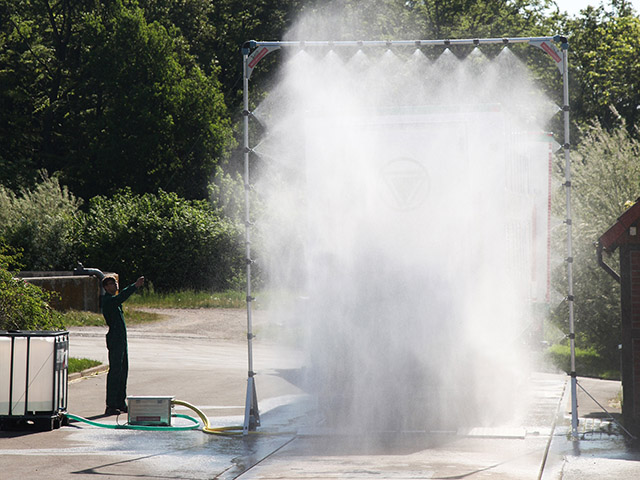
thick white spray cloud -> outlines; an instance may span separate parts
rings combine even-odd
[[[366,431],[454,429],[510,421],[529,372],[525,363],[532,301],[544,301],[546,245],[546,189],[549,144],[539,140],[551,110],[547,99],[537,91],[526,70],[508,48],[489,60],[477,48],[460,60],[450,49],[430,58],[419,49],[306,49],[284,52],[286,58],[272,93],[254,112],[267,131],[255,149],[263,164],[255,187],[266,202],[266,213],[259,223],[264,242],[261,256],[268,264],[269,287],[275,290],[288,289],[306,300],[290,325],[304,332],[303,347],[308,356],[306,389],[318,399],[320,421],[331,428]],[[297,39],[317,38],[318,32],[304,31],[304,24],[329,32],[330,27],[317,18],[305,20],[296,30]]]

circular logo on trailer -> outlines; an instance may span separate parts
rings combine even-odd
[[[381,170],[381,175],[385,189],[386,196],[391,206],[399,210],[411,210],[420,206],[428,196],[430,191],[430,185],[428,173],[425,167],[419,161],[406,157],[399,157],[388,162]]]

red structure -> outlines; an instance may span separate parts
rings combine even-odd
[[[606,270],[621,286],[622,363],[623,395],[623,406],[622,410],[625,427],[636,435],[640,435],[640,198],[635,204],[626,211],[611,228],[604,233],[598,240],[598,259],[600,266]],[[619,248],[620,256],[620,275],[604,262],[602,252],[612,253]]]

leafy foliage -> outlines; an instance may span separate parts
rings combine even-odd
[[[572,118],[583,125],[596,116],[607,129],[616,123],[608,108],[611,103],[625,119],[631,134],[637,120],[640,20],[625,0],[610,0],[608,7],[588,8],[572,19],[554,11],[552,0],[457,0],[445,3],[433,0],[335,0],[259,0],[249,4],[235,0],[134,0],[89,0],[81,2],[42,0],[0,0],[0,183],[12,189],[34,185],[42,168],[54,173],[80,198],[87,199],[96,194],[108,195],[127,185],[135,192],[173,191],[186,198],[206,198],[206,184],[215,165],[224,164],[235,144],[228,109],[238,115],[241,107],[241,77],[240,46],[248,39],[269,40],[296,38],[301,26],[291,29],[301,17],[309,27],[309,12],[333,19],[330,30],[316,31],[326,39],[458,38],[547,35],[560,32],[570,37]],[[513,45],[556,102],[560,103],[559,79],[542,52],[528,47]],[[265,57],[251,79],[254,90],[266,88],[279,55]]]
[[[576,348],[575,352],[576,364],[576,369],[581,376],[604,378],[615,380],[619,379],[619,373],[615,368],[610,370],[602,368],[605,364],[596,349],[592,348]],[[567,373],[571,372],[570,353],[570,346],[557,344],[548,348],[544,353],[547,363]]]
[[[306,2],[302,0],[256,0],[249,3],[236,0],[218,0],[210,3],[211,7],[206,20],[215,27],[215,34],[212,38],[213,42],[206,47],[216,53],[216,59],[222,68],[220,77],[223,85],[223,90],[232,108],[238,111],[241,106],[242,76],[242,64],[240,60],[240,50],[243,43],[249,40],[270,40],[284,38],[285,32],[289,29]],[[275,68],[275,57],[265,59],[256,75],[252,78],[254,83],[259,84],[270,77]]]
[[[572,141],[580,140],[574,159],[574,267],[578,340],[583,345],[594,344],[598,355],[615,364],[619,331],[619,289],[596,264],[593,243],[638,195],[637,137],[640,66],[640,20],[626,0],[608,0],[607,6],[589,7],[571,19],[554,10],[552,0],[369,0],[257,0],[249,4],[238,0],[0,0],[0,234],[12,249],[10,260],[4,252],[6,269],[20,261],[29,269],[67,269],[80,259],[87,265],[118,271],[125,280],[144,273],[161,290],[190,287],[222,289],[235,284],[243,266],[236,239],[242,219],[244,184],[233,177],[234,165],[225,164],[235,147],[231,116],[239,118],[242,105],[240,47],[246,40],[300,39],[302,28],[313,27],[309,12],[331,19],[330,28],[312,30],[321,39],[466,38],[563,34],[569,37]],[[561,105],[561,80],[541,50],[517,45],[510,47],[525,61],[552,100]],[[269,85],[279,59],[277,53],[266,57],[252,76],[253,98],[259,98]],[[215,208],[179,198],[202,199],[213,196]],[[567,316],[561,307],[554,312],[557,323],[565,325]],[[88,199],[97,195],[84,215],[78,198]],[[54,176],[40,185],[39,174],[45,169]],[[555,281],[564,284],[564,271],[557,271]],[[207,184],[215,171],[216,181],[207,191]]]
[[[72,115],[68,122],[68,136],[75,131],[87,132],[84,144],[78,145],[74,168],[65,168],[73,182],[81,186],[83,194],[111,193],[127,184],[136,192],[155,192],[159,188],[169,189],[187,198],[203,198],[206,194],[207,181],[216,163],[224,158],[232,141],[231,130],[215,69],[207,76],[188,52],[188,46],[175,27],[146,22],[142,9],[122,9],[110,14],[95,11],[88,15],[83,32],[83,45],[87,52],[87,60],[80,67],[77,73],[82,82],[75,99],[79,115]]]
[[[423,31],[429,36],[424,38],[491,38],[507,36],[530,35],[541,34],[544,29],[549,26],[549,20],[553,16],[546,13],[546,9],[552,4],[547,0],[526,1],[522,0],[509,1],[505,0],[483,0],[471,2],[464,0],[456,0],[449,2],[440,2],[436,0],[422,0],[420,1],[406,2],[422,17]],[[548,31],[543,34],[548,36]]]
[[[128,184],[137,192],[155,191],[160,187],[174,191],[187,198],[205,198],[208,176],[215,165],[224,161],[233,142],[232,131],[217,76],[219,69],[210,66],[205,73],[189,50],[189,46],[175,25],[147,21],[137,2],[90,0],[86,2],[13,0],[0,0],[0,11],[7,20],[0,23],[0,85],[0,131],[0,181],[14,188],[32,184],[38,168],[59,173],[61,180],[83,199],[98,194],[109,194]]]
[[[617,124],[619,115],[623,117],[630,133],[636,135],[635,127],[639,118],[640,92],[638,80],[640,76],[640,18],[630,7],[628,2],[612,0],[608,9],[602,5],[597,8],[589,7],[582,11],[581,15],[566,21],[564,29],[570,37],[571,48],[569,61],[571,84],[570,88],[573,119],[584,125],[596,117],[606,129],[614,128]],[[609,107],[615,107],[615,114]]]
[[[61,186],[57,178],[45,178],[31,190],[25,188],[18,195],[0,184],[0,230],[5,240],[13,249],[21,252],[21,261],[29,270],[66,270],[74,266],[74,255],[76,247],[80,214],[79,209],[81,203],[66,187]]]
[[[222,217],[204,201],[190,201],[182,199],[175,194],[161,191],[156,195],[151,194],[135,195],[128,188],[109,198],[98,196],[91,200],[85,222],[83,241],[84,263],[103,270],[118,272],[122,285],[134,280],[138,275],[144,275],[157,290],[163,291],[187,288],[222,290],[236,286],[243,264],[241,246],[237,227]]]
[[[0,253],[0,330],[57,330],[63,328],[61,315],[49,307],[50,293],[15,277],[7,268],[7,263]]]
[[[611,131],[605,130],[597,121],[585,130],[583,139],[575,153],[572,171],[573,241],[573,265],[577,345],[592,346],[611,370],[619,368],[620,318],[620,287],[597,263],[595,243],[600,236],[613,225],[629,203],[634,201],[640,194],[640,163],[636,160],[640,154],[640,142],[630,136],[623,123]],[[554,312],[555,321],[564,331],[568,332],[566,304],[562,303]],[[566,278],[564,268],[555,272],[554,281],[560,291],[566,291]],[[606,260],[614,269],[619,270],[618,259],[616,255]],[[559,238],[558,252],[564,250],[564,238]]]
[[[17,270],[22,269],[24,265],[20,261],[21,256],[22,258],[22,253],[18,251],[11,246],[6,244],[4,238],[0,237],[0,265],[9,270]]]

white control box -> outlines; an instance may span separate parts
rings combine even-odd
[[[174,396],[127,396],[128,410],[128,423],[132,425],[171,426],[171,406]]]

